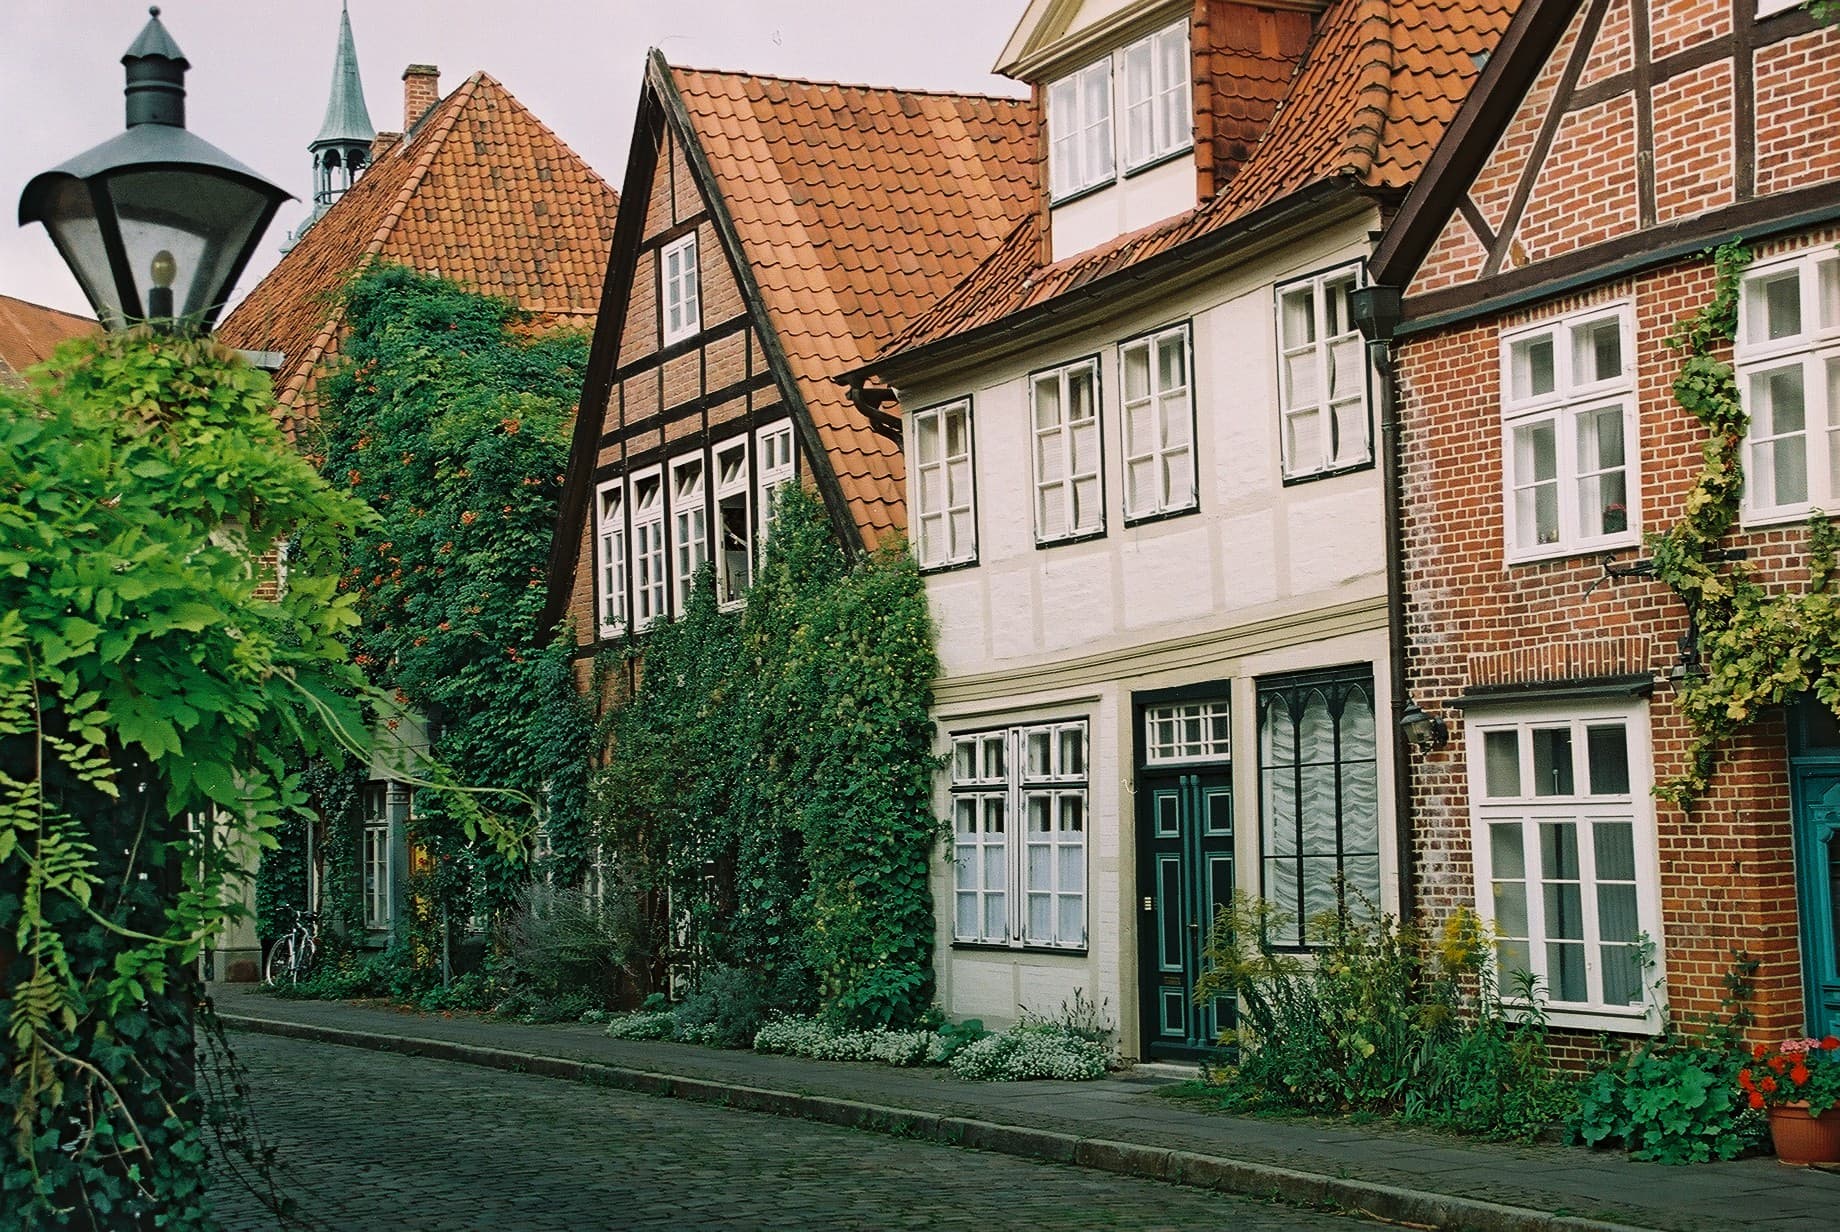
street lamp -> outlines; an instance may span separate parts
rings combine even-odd
[[[19,207],[20,226],[42,221],[106,329],[120,329],[141,320],[208,332],[277,209],[291,195],[184,128],[184,75],[190,64],[160,22],[158,6],[150,8],[150,21],[121,60],[126,68],[126,131],[34,179],[24,188]]]

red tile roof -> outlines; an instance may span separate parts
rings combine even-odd
[[[94,319],[61,311],[0,294],[0,383],[17,381],[17,374],[47,358],[58,344],[68,339],[95,332],[100,328]]]
[[[231,346],[285,353],[275,384],[281,413],[289,417],[311,414],[311,389],[317,375],[336,352],[342,319],[338,295],[351,276],[370,260],[397,261],[514,301],[548,322],[591,328],[598,309],[617,206],[616,192],[496,80],[476,72],[380,158],[310,230],[219,327],[218,338]]]
[[[1212,200],[1194,210],[1055,263],[1041,265],[1037,217],[1026,220],[987,263],[914,322],[883,350],[886,358],[944,341],[1056,298],[1244,220],[1304,191],[1333,184],[1392,198],[1409,187],[1464,98],[1521,0],[1335,0],[1320,18],[1310,46],[1280,108],[1239,171]]]
[[[898,90],[675,68],[671,77],[736,231],[770,320],[858,526],[868,543],[904,525],[902,461],[898,448],[875,432],[829,376],[862,363],[993,252],[1037,202],[1035,133],[1028,101]]]

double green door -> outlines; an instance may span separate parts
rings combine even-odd
[[[1794,767],[1794,820],[1798,901],[1800,912],[1804,995],[1809,1033],[1818,1036],[1840,1033],[1840,764],[1804,762]]]
[[[1192,994],[1206,963],[1202,952],[1217,909],[1230,904],[1234,890],[1233,823],[1230,777],[1225,770],[1143,776],[1138,787],[1139,968],[1145,1057],[1189,1060],[1214,1047],[1220,1031],[1232,1025],[1233,1003],[1226,997],[1198,1003]]]

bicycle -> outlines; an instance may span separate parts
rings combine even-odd
[[[294,908],[295,922],[289,933],[276,941],[269,954],[264,970],[264,984],[271,986],[279,984],[284,978],[291,985],[307,977],[317,953],[317,914]]]

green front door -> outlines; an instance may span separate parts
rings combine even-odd
[[[1794,824],[1804,992],[1808,1031],[1817,1037],[1840,1032],[1840,922],[1835,912],[1840,911],[1840,765],[1801,764],[1794,768]]]
[[[1231,781],[1225,769],[1187,773],[1143,774],[1138,785],[1139,968],[1145,1057],[1190,1060],[1214,1045],[1221,1030],[1232,1025],[1232,1002],[1224,997],[1198,1005],[1192,993],[1204,966],[1202,951],[1217,908],[1231,904],[1234,887]]]

